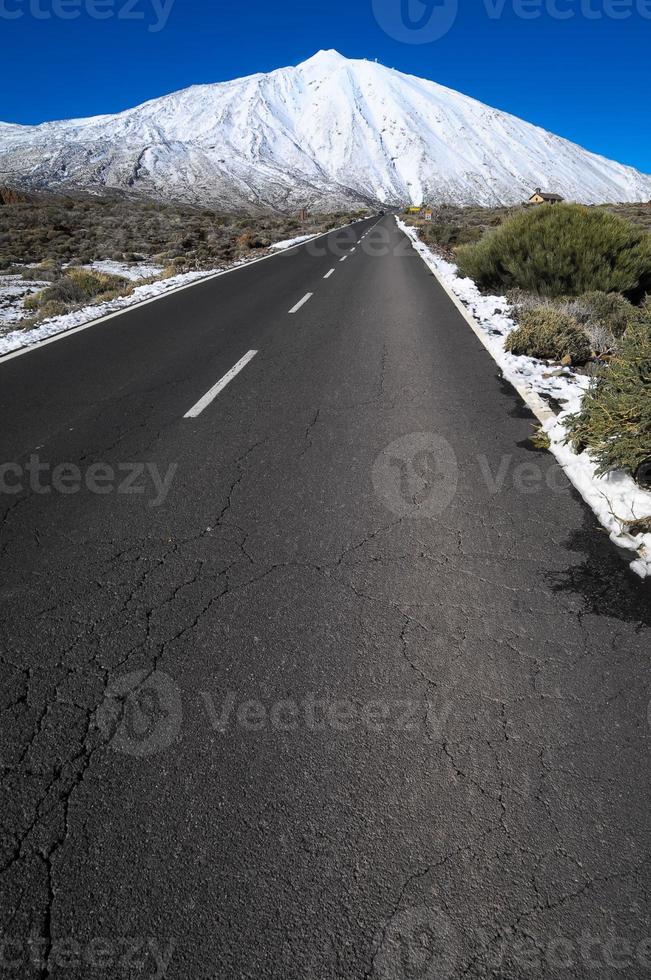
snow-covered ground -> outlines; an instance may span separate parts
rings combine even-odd
[[[47,286],[47,282],[24,280],[21,275],[0,275],[0,332],[4,326],[16,324],[30,315],[24,308],[24,301],[26,297]]]
[[[148,279],[157,278],[163,271],[163,267],[149,262],[144,261],[136,263],[128,263],[109,260],[103,260],[94,262],[84,267],[100,272],[121,277],[133,282]]]
[[[316,234],[309,234],[307,235],[297,236],[297,237],[272,244],[270,248],[274,250],[283,250],[316,237]]]
[[[524,356],[515,356],[504,349],[505,338],[518,326],[510,315],[510,308],[506,298],[482,294],[472,280],[459,278],[456,266],[437,255],[418,239],[417,230],[396,217],[398,225],[410,239],[414,248],[445,287],[460,300],[481,330],[483,341],[504,375],[524,396],[538,415],[540,399],[553,410],[546,412],[542,427],[550,438],[551,450],[570,480],[607,530],[613,543],[637,554],[631,565],[632,570],[642,578],[651,576],[651,534],[633,535],[626,532],[626,522],[651,516],[651,493],[642,490],[628,474],[618,471],[602,476],[596,476],[595,466],[587,452],[576,455],[565,442],[567,433],[563,423],[565,418],[579,409],[583,395],[590,383],[588,378],[572,370]]]
[[[20,274],[12,274],[4,275],[0,273],[0,353],[8,352],[3,345],[8,336],[7,329],[13,327],[19,327],[21,322],[34,316],[33,312],[25,309],[24,300],[29,296],[47,287],[51,282],[23,279]],[[145,262],[131,264],[109,260],[95,262],[82,267],[118,276],[132,282],[151,279],[160,276],[163,271],[161,266]],[[19,333],[24,339],[30,337],[33,331],[26,330]],[[25,265],[24,269],[33,268],[33,265]],[[52,322],[62,318],[53,318]]]

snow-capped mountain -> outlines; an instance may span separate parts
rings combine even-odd
[[[354,204],[399,205],[424,201],[490,205],[519,202],[538,187],[584,203],[648,200],[651,196],[651,177],[587,151],[540,128],[439,85],[365,60],[348,60],[334,51],[323,51],[299,65],[222,83],[194,86],[118,114],[28,126],[0,124],[0,183],[30,188],[73,189],[119,188],[144,195],[231,208],[326,209]]]

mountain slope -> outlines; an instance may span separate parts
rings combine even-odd
[[[195,86],[117,114],[31,126],[0,124],[0,183],[49,189],[115,187],[146,195],[233,208],[295,208],[301,204],[323,209],[358,204],[440,202],[493,205],[519,202],[538,186],[587,203],[643,200],[651,197],[651,177],[591,153],[540,128],[439,85],[363,60],[349,60],[333,51],[322,51],[300,65],[223,83]]]

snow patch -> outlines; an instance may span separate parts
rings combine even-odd
[[[15,324],[29,317],[30,313],[24,309],[24,301],[26,297],[48,286],[48,282],[23,279],[21,275],[0,275],[0,330],[4,325]]]
[[[315,234],[309,234],[278,242],[271,245],[269,249],[276,250],[283,250],[291,247],[295,245],[312,239],[318,236]]]
[[[397,225],[409,238],[413,247],[436,276],[465,306],[483,333],[485,345],[499,366],[505,379],[527,395],[539,396],[548,404],[562,406],[541,426],[550,438],[551,450],[569,479],[609,533],[611,541],[620,548],[634,552],[638,555],[629,567],[643,579],[651,575],[651,534],[631,535],[625,530],[625,522],[651,516],[651,493],[642,490],[629,475],[620,470],[598,477],[595,465],[587,452],[576,454],[565,442],[567,431],[564,424],[566,418],[579,410],[583,396],[590,384],[590,379],[568,368],[561,368],[530,357],[514,355],[504,349],[505,338],[517,328],[506,297],[483,295],[472,279],[458,277],[456,266],[437,255],[419,239],[416,229],[396,217]]]
[[[82,267],[92,270],[112,275],[119,276],[132,282],[136,282],[145,279],[157,278],[164,271],[162,266],[146,262],[128,263],[110,260],[101,260]]]

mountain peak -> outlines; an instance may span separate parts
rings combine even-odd
[[[96,190],[106,185],[142,195],[234,209],[333,210],[361,206],[448,203],[470,205],[514,204],[528,199],[535,188],[543,185],[569,200],[591,203],[650,200],[651,177],[596,155],[544,130],[437,84],[328,49],[318,51],[302,64],[223,83],[195,87],[153,100],[121,114],[35,126],[0,127],[0,171],[10,175],[12,184],[28,189],[52,187]]]
[[[334,49],[323,49],[318,51],[309,58],[299,64],[297,67],[301,68],[310,65],[334,65],[348,62],[349,60]]]

